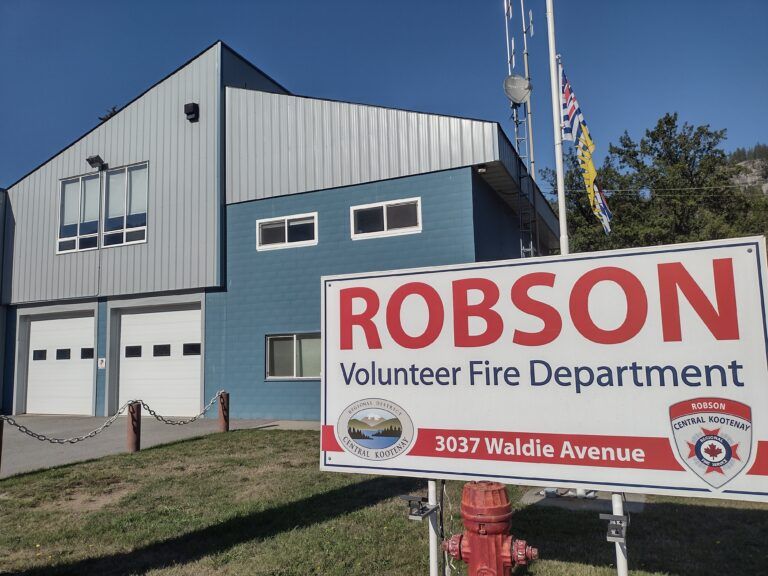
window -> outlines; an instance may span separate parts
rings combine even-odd
[[[321,342],[319,333],[311,333],[307,334],[277,335],[267,337],[267,379],[299,379],[303,378],[316,379],[320,377],[321,359]]]
[[[56,360],[69,360],[71,356],[71,350],[69,349],[57,349],[56,352]]]
[[[145,242],[147,229],[148,164],[146,163],[107,171],[105,187],[105,201],[102,245],[106,247]]]
[[[99,248],[99,226],[100,214],[103,219],[101,247],[146,242],[147,235],[148,164],[144,163],[107,171],[104,180],[104,210],[101,209],[101,193],[102,181],[100,173],[61,180],[57,254]]]
[[[163,344],[161,345],[153,345],[153,357],[171,357],[171,344]]]
[[[100,174],[93,174],[61,181],[59,220],[57,252],[61,253],[94,249],[98,248],[98,230],[100,195]]]
[[[83,359],[93,359],[94,357],[94,348],[90,347],[92,348],[81,348],[80,354],[80,358]]]
[[[33,353],[33,358],[32,356],[33,361],[43,361],[47,359],[47,351],[44,349],[40,350],[34,350]]]
[[[350,212],[351,216],[350,220],[351,234],[352,239],[356,239],[407,234],[421,232],[421,208],[420,197],[351,207]]]
[[[125,358],[140,358],[142,355],[142,346],[125,346]]]
[[[201,356],[201,343],[183,343],[183,356]]]
[[[261,251],[281,248],[317,245],[317,213],[309,213],[278,218],[263,219],[256,221],[257,235],[257,250]]]

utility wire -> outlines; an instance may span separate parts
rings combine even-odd
[[[768,184],[768,180],[761,181],[742,184],[738,184],[713,186],[691,187],[656,188],[649,187],[645,187],[629,189],[606,189],[603,191],[620,192],[634,192],[649,191],[655,193],[661,191],[678,191],[701,190],[716,190],[728,188],[743,188]],[[569,192],[577,192],[583,190],[581,187],[577,189],[565,189]],[[547,190],[542,190],[542,192],[551,193],[555,193],[556,189],[551,189]]]

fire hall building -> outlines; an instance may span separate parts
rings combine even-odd
[[[220,41],[216,42],[0,194],[2,253],[2,407],[4,413],[111,415],[128,399],[141,398],[161,414],[181,416],[196,414],[218,388],[230,391],[234,418],[318,419],[320,410],[320,277],[324,275],[503,259],[547,253],[556,245],[557,219],[498,123],[294,95]]]

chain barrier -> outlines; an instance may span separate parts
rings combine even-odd
[[[67,444],[75,444],[96,436],[112,425],[117,419],[127,408],[131,403],[140,403],[149,414],[162,423],[172,425],[184,425],[189,424],[197,420],[210,410],[213,405],[217,403],[224,390],[219,390],[212,398],[199,414],[191,418],[183,420],[175,420],[164,417],[158,414],[150,408],[148,404],[142,400],[131,400],[124,403],[115,414],[108,419],[100,426],[84,435],[67,438],[61,438],[51,437],[35,432],[24,425],[17,422],[13,417],[9,416],[0,415],[0,421],[6,422],[10,425],[16,427],[20,432],[40,441],[58,445]]]
[[[178,420],[170,419],[158,414],[153,410],[142,400],[138,400],[147,413],[162,423],[170,425],[177,425],[177,426],[189,424],[197,420],[210,410],[213,405],[217,403],[220,396],[225,390],[219,390],[211,399],[201,412],[197,415],[188,419]]]

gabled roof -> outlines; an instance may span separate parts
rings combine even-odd
[[[263,76],[288,93],[291,93],[279,83],[221,40],[217,40],[189,59],[143,91],[139,94],[117,109],[115,114],[105,121],[97,124],[70,143],[58,151],[26,173],[11,184],[4,188],[10,189],[52,160],[76,144],[95,130],[110,120],[115,116],[160,84],[218,45],[227,50],[238,59],[259,74]]]

